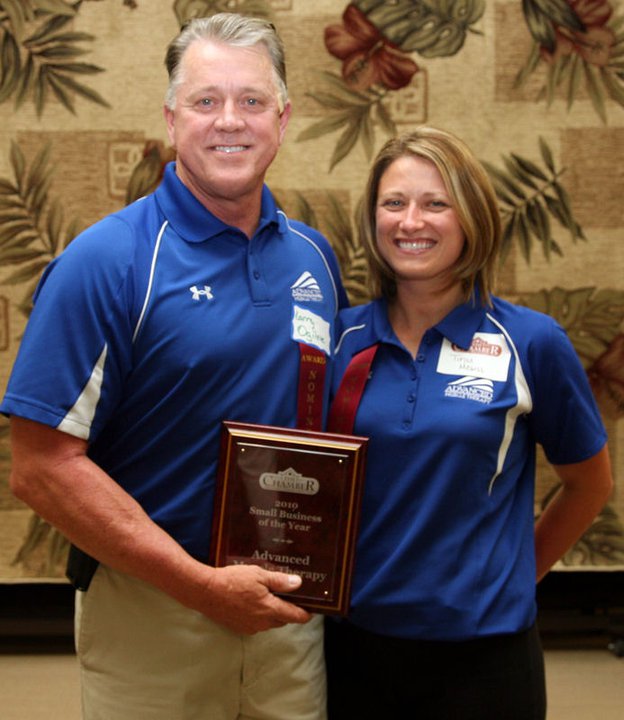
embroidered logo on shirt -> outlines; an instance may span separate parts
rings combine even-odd
[[[196,285],[193,286],[188,289],[192,294],[192,298],[195,302],[201,300],[202,296],[207,300],[211,300],[214,299],[210,286],[203,286],[203,289],[199,289]]]
[[[485,404],[490,404],[493,398],[493,382],[489,379],[466,376],[448,384],[444,393],[445,397],[451,397],[476,401]]]
[[[309,271],[304,271],[291,287],[292,296],[295,301],[305,301],[322,302],[324,298],[319,284]]]

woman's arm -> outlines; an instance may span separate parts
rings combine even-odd
[[[549,503],[535,525],[535,545],[538,582],[546,575],[554,563],[562,557],[569,548],[573,546],[589,527],[608,499],[613,487],[613,481],[607,445],[595,455],[583,462],[552,466],[563,484]]]

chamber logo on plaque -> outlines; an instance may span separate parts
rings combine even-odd
[[[259,483],[262,488],[269,491],[279,491],[310,495],[315,495],[319,490],[319,482],[315,479],[310,477],[306,477],[296,472],[292,467],[287,470],[276,473],[267,472],[260,474]]]

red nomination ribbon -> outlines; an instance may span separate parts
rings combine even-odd
[[[314,347],[299,343],[300,349],[300,362],[298,396],[298,408],[297,427],[301,429],[318,431],[322,430],[324,383],[325,379],[327,360],[325,353]]]
[[[356,354],[350,362],[341,381],[337,393],[330,410],[328,425],[328,431],[343,434],[352,434],[357,411],[378,345],[375,344]]]

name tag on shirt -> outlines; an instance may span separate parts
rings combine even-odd
[[[295,304],[293,307],[292,330],[292,336],[293,340],[315,347],[330,355],[330,324],[320,316],[310,311]]]
[[[466,350],[460,348],[444,338],[442,345],[437,367],[437,372],[443,374],[468,376],[480,378],[485,378],[496,381],[503,381],[507,379],[511,356],[511,352],[503,335],[492,333],[475,333],[470,348]]]

